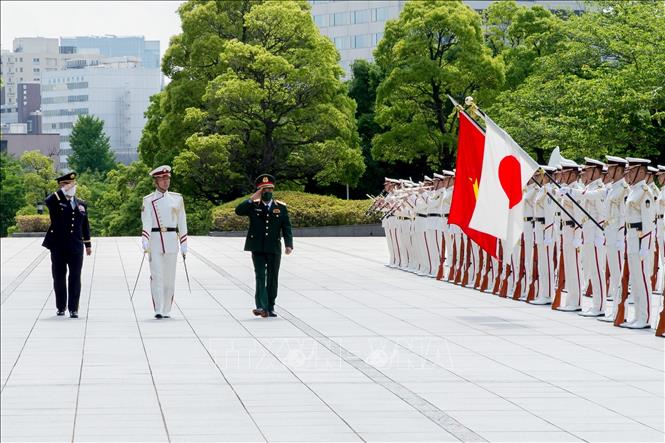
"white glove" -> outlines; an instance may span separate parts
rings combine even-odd
[[[618,239],[615,244],[615,247],[618,249],[623,249],[625,246],[625,240],[623,239]]]
[[[188,250],[187,246],[187,242],[186,241],[182,243],[181,242],[180,249],[182,254],[185,255],[187,254],[187,250]]]
[[[605,238],[601,235],[596,235],[594,241],[594,242],[597,247],[601,247],[605,245]]]
[[[147,252],[149,249],[149,240],[144,237],[142,237],[142,246],[144,251]]]
[[[562,187],[558,189],[558,193],[561,195],[564,195],[570,193],[570,188],[568,187]]]
[[[573,240],[573,246],[576,248],[582,247],[583,243],[581,238],[577,238]]]
[[[640,249],[639,254],[642,260],[643,260],[648,257],[651,252],[648,247],[648,242],[644,241],[643,241],[641,246]]]
[[[544,244],[548,246],[552,246],[554,243],[554,242],[553,238],[550,238],[546,237],[543,242]]]

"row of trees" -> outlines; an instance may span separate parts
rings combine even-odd
[[[179,9],[183,32],[173,37],[162,62],[162,70],[172,81],[151,99],[139,148],[139,161],[129,166],[116,166],[105,152],[108,141],[90,135],[100,131],[89,121],[77,145],[87,147],[75,152],[69,163],[91,181],[91,198],[104,209],[98,232],[109,235],[138,233],[138,207],[142,195],[152,190],[147,171],[166,162],[174,167],[173,187],[185,195],[203,230],[212,206],[250,192],[254,177],[263,172],[274,173],[282,189],[342,194],[345,185],[351,185],[355,196],[379,192],[384,176],[419,178],[429,171],[455,167],[456,122],[448,94],[460,100],[469,95],[542,164],[553,147],[560,146],[564,156],[576,159],[607,154],[641,156],[665,163],[665,75],[665,3],[656,0],[588,2],[585,14],[553,13],[539,6],[523,7],[512,1],[494,2],[480,15],[458,0],[423,0],[407,2],[399,18],[388,22],[372,62],[355,61],[351,79],[344,83],[336,49],[328,38],[321,36],[312,19],[310,5],[305,0],[285,1],[238,0],[233,2],[196,0],[183,3]]]

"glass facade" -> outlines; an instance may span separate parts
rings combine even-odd
[[[143,37],[90,36],[81,36],[79,37],[62,37],[60,40],[60,47],[72,47],[80,49],[98,49],[100,54],[105,57],[116,57],[133,56],[141,59],[144,66],[148,68],[160,68],[160,41],[147,40]]]

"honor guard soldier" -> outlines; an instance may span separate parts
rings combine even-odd
[[[87,255],[91,255],[91,247],[90,230],[86,203],[76,198],[76,172],[71,172],[56,179],[60,188],[45,199],[45,203],[48,208],[51,223],[42,245],[50,250],[51,256],[53,282],[58,316],[63,316],[67,307],[71,318],[77,318],[81,286],[80,276],[83,262],[83,254],[84,246]]]
[[[169,318],[174,296],[175,284],[175,272],[178,251],[182,253],[184,258],[187,252],[187,231],[186,216],[183,198],[180,194],[168,191],[170,185],[171,167],[167,165],[163,165],[150,172],[156,188],[154,192],[144,197],[141,211],[142,227],[142,243],[144,252],[149,254],[151,276],[150,281],[152,298],[156,319]]]
[[[626,238],[630,285],[634,301],[635,314],[632,321],[621,324],[622,327],[637,329],[650,328],[651,314],[650,300],[652,293],[652,289],[649,279],[652,268],[653,253],[655,246],[655,199],[651,189],[645,181],[648,173],[647,166],[650,160],[627,157],[628,165],[627,178],[631,186],[626,203]]]
[[[244,250],[252,252],[252,258],[256,280],[255,299],[256,308],[252,311],[254,315],[264,317],[276,317],[274,306],[278,288],[278,279],[281,257],[281,238],[284,237],[285,247],[285,254],[290,255],[293,249],[293,238],[286,204],[278,200],[273,199],[275,180],[273,176],[268,174],[262,174],[256,180],[257,191],[247,200],[243,201],[237,206],[235,211],[237,215],[249,217],[249,227],[246,239]]]

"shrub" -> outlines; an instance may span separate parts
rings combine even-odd
[[[366,224],[377,223],[379,220],[377,216],[366,216],[366,211],[371,204],[371,200],[345,200],[335,197],[311,194],[295,191],[275,191],[274,198],[287,204],[290,220],[293,227],[313,227],[358,224]],[[248,218],[235,215],[235,208],[241,201],[246,200],[248,196],[223,204],[213,210],[213,229],[224,231],[239,231],[246,230],[248,226]]]
[[[50,225],[50,219],[48,215],[17,215],[16,218],[16,232],[46,232]]]

